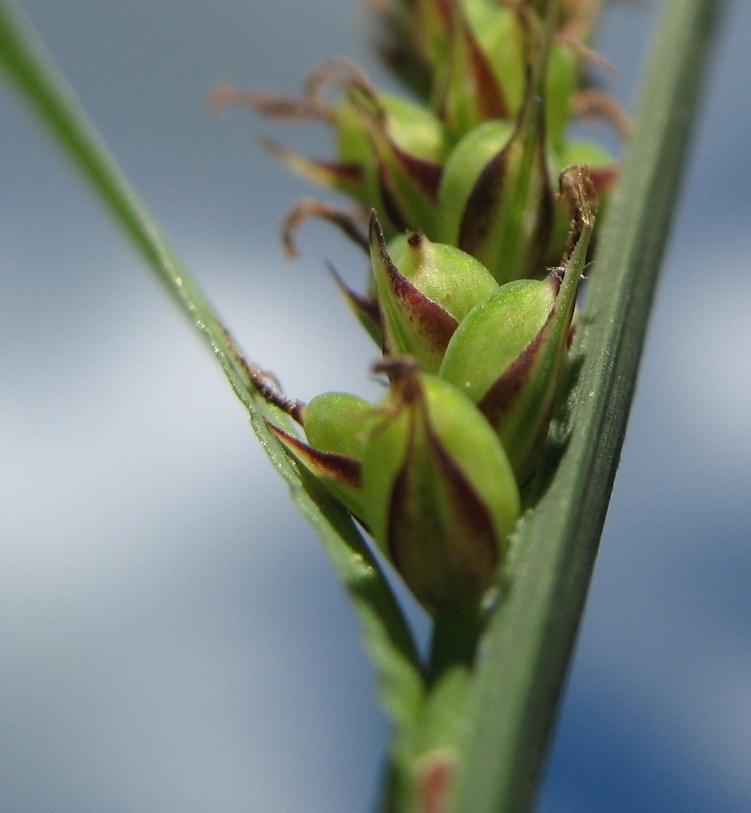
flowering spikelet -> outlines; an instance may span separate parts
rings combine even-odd
[[[605,198],[617,171],[615,163],[600,147],[566,139],[567,126],[575,116],[592,108],[577,103],[583,58],[580,42],[589,33],[592,0],[565,3],[558,20],[540,18],[537,3],[490,0],[398,0],[377,6],[385,34],[384,51],[423,87],[424,104],[376,90],[362,70],[343,59],[327,63],[311,75],[301,100],[224,89],[218,103],[243,103],[270,117],[323,120],[331,127],[337,152],[335,159],[309,159],[277,143],[266,142],[281,161],[308,178],[350,196],[367,211],[376,208],[387,240],[406,230],[423,233],[428,239],[458,246],[481,260],[500,283],[520,278],[545,276],[545,265],[558,263],[566,241],[567,209],[556,201],[555,186],[560,172],[571,163],[593,163],[592,180],[600,198]],[[328,90],[338,91],[339,100],[328,101]]]
[[[224,101],[242,101],[271,118],[319,119],[332,127],[337,153],[334,160],[312,160],[275,144],[271,147],[282,161],[307,177],[350,196],[370,216],[366,235],[363,215],[346,213],[311,200],[294,207],[285,225],[285,244],[293,251],[293,235],[302,220],[314,215],[336,225],[367,251],[371,271],[366,294],[353,293],[334,272],[349,304],[383,355],[376,369],[388,376],[388,393],[376,405],[344,393],[326,393],[304,405],[288,401],[260,382],[260,392],[300,423],[306,440],[270,424],[274,435],[307,477],[312,477],[365,527],[423,606],[431,613],[478,606],[502,565],[520,509],[519,490],[534,476],[565,369],[577,292],[594,225],[595,200],[606,193],[615,176],[615,162],[598,147],[565,139],[568,125],[577,110],[582,55],[572,42],[588,33],[590,3],[570,0],[558,15],[543,2],[484,0],[396,0],[383,4],[384,55],[422,95],[422,103],[378,91],[358,67],[341,59],[324,65],[311,76],[301,99],[226,91]]]

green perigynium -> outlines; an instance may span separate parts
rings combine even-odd
[[[363,476],[369,525],[374,538],[420,603],[431,613],[448,609],[478,606],[501,564],[519,512],[519,491],[507,456],[495,433],[476,407],[457,389],[440,378],[421,373],[414,360],[396,358],[381,365],[392,379],[391,391],[381,409],[382,419],[374,425],[365,448]]]
[[[277,157],[291,169],[315,182],[347,195],[367,209],[376,208],[380,212],[383,225],[389,238],[409,227],[432,231],[438,214],[437,203],[441,171],[451,144],[445,125],[434,113],[420,104],[397,95],[377,91],[362,70],[346,60],[335,60],[319,67],[308,80],[304,97],[296,101],[275,95],[239,92],[229,88],[220,88],[214,95],[215,106],[242,102],[272,118],[323,121],[331,128],[337,154],[335,160],[319,160],[308,158],[274,142],[266,142]],[[333,103],[325,99],[325,89],[339,90],[341,98]]]
[[[450,340],[438,374],[461,389],[480,409],[500,436],[521,484],[526,483],[533,473],[547,430],[565,360],[582,266],[594,224],[595,194],[587,172],[582,166],[572,166],[561,177],[563,196],[570,198],[576,223],[572,238],[571,254],[561,266],[552,270],[544,280],[514,280],[502,286],[498,292],[482,301],[465,318]]]
[[[453,246],[433,243],[423,233],[413,232],[395,239],[388,248],[378,219],[373,212],[370,223],[370,256],[382,331],[382,350],[387,355],[412,354],[425,372],[437,372],[449,341],[461,321],[475,305],[495,291],[499,287],[485,267],[471,256]]]
[[[269,422],[267,424],[290,455],[314,477],[361,522],[367,526],[367,512],[362,480],[362,462],[370,428],[375,418],[374,406],[363,399],[347,393],[326,393],[316,397],[293,417],[301,421],[309,442],[304,444],[300,439]]]
[[[301,413],[308,444],[275,427],[271,427],[290,454],[328,489],[368,530],[417,598],[429,612],[444,611],[448,608],[477,606],[496,575],[519,512],[519,491],[509,460],[496,433],[478,409],[460,390],[441,378],[422,373],[416,359],[406,356],[385,360],[377,369],[388,374],[392,382],[385,400],[376,406],[345,393],[331,393],[316,397]]]

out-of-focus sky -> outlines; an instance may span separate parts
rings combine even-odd
[[[217,367],[119,233],[6,85],[0,87],[0,652],[0,809],[12,813],[199,813],[357,813],[371,808],[388,731],[373,696],[372,671],[360,649],[358,627],[311,529],[295,511]],[[751,321],[747,294],[751,269],[750,4],[731,5],[723,25],[657,302],[636,400],[574,665],[540,805],[544,813],[751,811]],[[331,230],[310,225],[301,235],[302,260],[285,261],[277,241],[278,222],[290,204],[313,189],[275,165],[254,140],[261,131],[325,156],[327,140],[315,131],[285,133],[241,112],[215,118],[206,111],[206,94],[216,81],[297,93],[308,70],[331,56],[352,56],[383,80],[366,44],[367,17],[352,0],[121,2],[23,0],[24,8],[112,150],[250,356],[277,373],[289,393],[304,399],[331,388],[377,394],[366,372],[374,351],[352,322],[322,268],[323,255],[360,280],[359,260]],[[620,82],[604,79],[629,103],[646,33],[656,13],[651,3],[619,3],[606,16],[600,47],[624,72]]]

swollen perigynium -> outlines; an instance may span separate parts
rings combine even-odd
[[[358,208],[353,216],[308,204],[306,212],[336,221],[368,249],[371,273],[368,292],[345,291],[353,309],[382,352],[375,369],[388,379],[388,394],[376,405],[344,393],[326,393],[293,410],[308,442],[271,425],[285,450],[365,527],[421,604],[433,615],[479,606],[501,568],[520,509],[520,490],[534,477],[567,361],[577,291],[591,236],[597,199],[604,203],[617,171],[615,161],[596,144],[565,138],[582,87],[583,57],[577,42],[589,32],[591,1],[569,2],[554,20],[543,2],[484,0],[394,0],[379,4],[383,34],[380,51],[421,102],[377,91],[361,70],[349,62],[333,61],[312,74],[302,100],[223,89],[219,103],[244,102],[269,117],[326,120],[334,135],[337,153],[333,160],[311,160],[275,143],[271,148],[284,163],[313,180],[352,197]]]

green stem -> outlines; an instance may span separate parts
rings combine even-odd
[[[383,784],[383,796],[378,807],[379,813],[422,813],[426,810],[444,809],[452,789],[458,757],[458,746],[467,718],[467,690],[472,674],[485,618],[476,608],[441,613],[434,620],[430,659],[425,675],[423,694],[411,724],[403,726],[396,732],[392,755]]]
[[[428,674],[428,686],[432,688],[445,672],[457,666],[465,667],[471,669],[476,656],[477,644],[483,625],[483,618],[476,608],[464,610],[455,610],[439,614],[434,620],[434,625]]]
[[[420,732],[417,759],[424,761],[432,755],[449,756],[453,766],[458,756],[458,744],[462,726],[466,721],[467,688],[474,668],[483,621],[478,609],[456,610],[438,615],[435,619],[430,661],[427,678],[426,694],[420,721]]]

